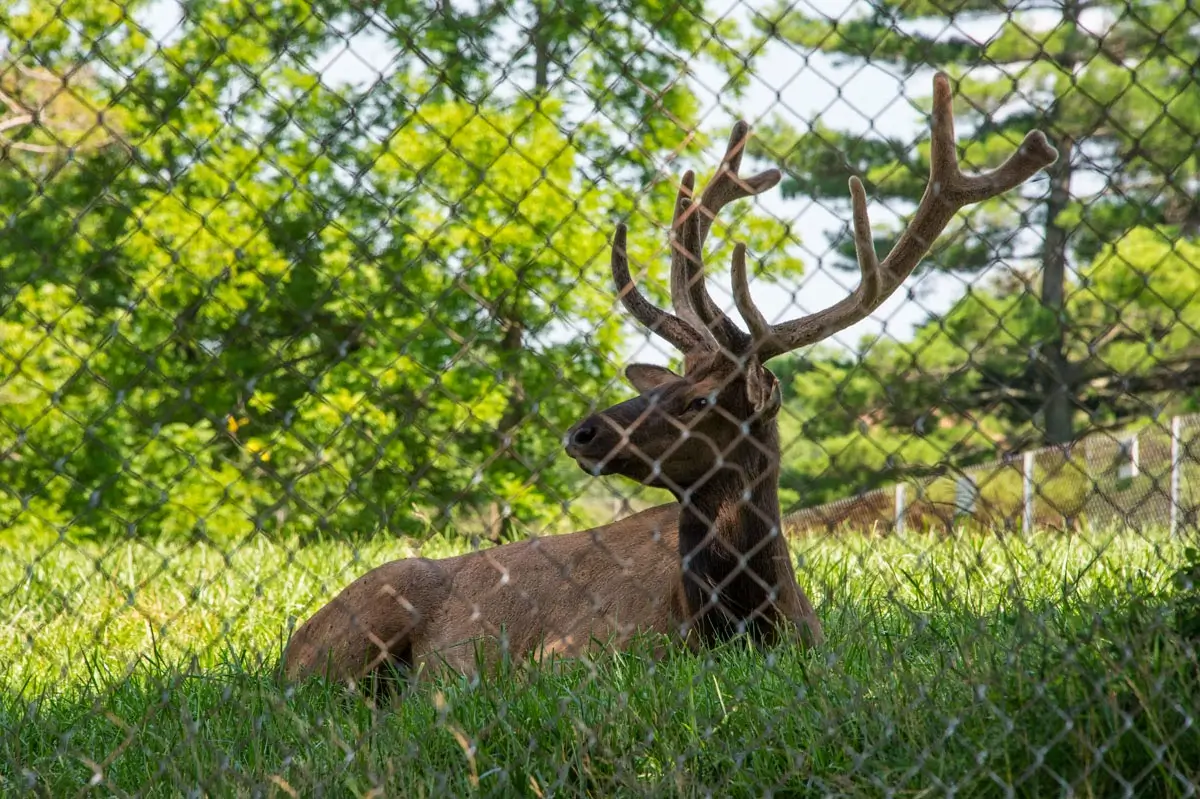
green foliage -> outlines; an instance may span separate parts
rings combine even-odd
[[[1194,8],[1182,0],[1160,0],[1140,5],[1137,15],[1125,15],[1126,2],[1088,3],[1088,22],[1079,21],[1080,7],[1068,3],[1050,17],[1006,3],[968,3],[954,6],[953,19],[964,23],[997,25],[996,35],[982,43],[946,25],[942,4],[873,2],[866,13],[846,19],[829,19],[785,3],[759,19],[759,26],[792,43],[833,55],[836,62],[869,62],[899,75],[933,65],[956,78],[955,108],[965,169],[995,167],[1031,128],[1039,127],[1073,160],[1073,148],[1086,148],[1086,168],[1104,179],[1106,186],[1100,197],[1080,197],[1071,204],[1072,250],[1081,258],[1092,258],[1104,242],[1115,240],[1135,226],[1167,220],[1194,233],[1200,220],[1193,182],[1184,177],[1196,173],[1195,141],[1200,134],[1200,88],[1190,71],[1200,52],[1191,30],[1196,22]],[[804,131],[778,119],[751,145],[762,156],[788,165],[784,194],[847,202],[846,181],[851,174],[862,176],[875,199],[918,201],[928,172],[928,140],[912,151],[909,142],[873,134],[866,140],[816,124]],[[975,272],[1015,253],[1011,229],[1030,222],[1048,224],[1044,197],[1027,192],[1028,201],[1012,193],[969,209],[931,256],[930,265],[943,270]],[[835,240],[844,266],[853,268],[853,245],[837,231]],[[890,246],[894,235],[881,235],[877,244]],[[1000,69],[980,71],[983,64]]]
[[[1192,68],[1200,54],[1191,32],[1197,21],[1194,8],[1180,0],[1153,0],[1129,15],[1126,3],[1089,4],[1083,21],[1081,6],[1066,4],[1050,13],[1003,3],[903,3],[879,0],[836,20],[786,2],[758,19],[761,30],[830,55],[836,63],[870,64],[899,76],[933,65],[953,77],[960,160],[967,171],[996,167],[1030,129],[1041,128],[1064,156],[1049,180],[1060,193],[1042,191],[1044,180],[961,212],[921,266],[962,275],[967,292],[945,312],[927,320],[905,342],[867,341],[853,355],[820,350],[784,370],[795,374],[784,424],[784,441],[794,439],[785,462],[784,487],[808,505],[919,474],[934,464],[972,465],[1009,451],[1073,438],[1082,427],[1132,424],[1150,415],[1189,410],[1200,396],[1200,334],[1195,299],[1200,288],[1200,207],[1196,203],[1196,141],[1200,134],[1200,88]],[[847,177],[859,175],[874,202],[915,206],[925,188],[929,161],[928,137],[913,143],[877,129],[862,137],[815,123],[803,130],[777,118],[750,145],[758,157],[785,163],[784,193],[842,206],[849,223]],[[842,267],[856,269],[852,238],[840,229],[830,237]],[[880,228],[874,233],[877,252],[889,252],[900,230]],[[1064,386],[1066,415],[1052,416],[1056,386]],[[969,37],[959,25],[996,29],[987,40]],[[1086,184],[1104,181],[1098,194]]]
[[[1176,628],[1180,635],[1192,641],[1200,640],[1200,549],[1193,547],[1186,547],[1184,554],[1183,566],[1174,573],[1173,580],[1175,587],[1180,593],[1176,611]]]
[[[329,83],[318,64],[363,19],[356,7],[333,0],[188,1],[179,28],[160,49],[137,24],[146,4],[32,2],[1,12],[11,62],[0,79],[6,93],[48,109],[43,118],[4,130],[16,148],[0,167],[0,205],[9,235],[0,266],[0,519],[33,537],[57,529],[74,538],[152,534],[236,541],[256,532],[356,536],[383,529],[412,534],[435,529],[494,535],[494,519],[540,531],[570,525],[562,510],[585,476],[561,456],[560,435],[592,406],[610,401],[623,338],[608,275],[608,237],[614,220],[633,217],[635,260],[660,290],[673,186],[657,177],[664,156],[692,159],[709,137],[688,135],[697,111],[680,54],[699,53],[732,69],[730,89],[745,83],[748,62],[735,61],[711,38],[702,4],[487,3],[451,19],[441,4],[409,3],[378,9],[394,32],[395,57],[377,82],[360,87]],[[776,222],[750,221],[743,236],[756,250],[774,249],[785,235]],[[719,32],[733,43],[742,34],[726,21]],[[510,22],[527,21],[514,42]]]
[[[613,322],[596,327],[590,348],[577,341],[532,347],[502,366],[493,348],[502,333],[485,313],[502,302],[519,302],[526,329],[543,336],[559,316],[599,319],[610,306],[597,270],[603,235],[586,220],[605,210],[595,192],[580,192],[572,185],[576,155],[545,108],[537,115],[520,105],[484,118],[468,103],[434,103],[423,110],[423,120],[460,132],[448,142],[455,158],[427,157],[398,143],[426,142],[426,156],[448,144],[416,126],[372,157],[366,178],[384,196],[410,196],[418,182],[444,205],[411,205],[397,229],[366,258],[349,225],[337,221],[314,227],[303,241],[271,227],[260,208],[276,207],[278,217],[309,215],[320,185],[294,194],[295,179],[259,175],[233,196],[219,193],[226,171],[252,168],[262,151],[230,143],[167,187],[142,190],[116,237],[111,275],[101,297],[85,298],[47,274],[37,290],[26,284],[5,308],[6,357],[19,373],[7,384],[5,412],[16,457],[3,463],[15,500],[46,499],[51,467],[66,479],[57,500],[83,514],[75,523],[99,533],[123,533],[126,525],[185,533],[196,524],[239,538],[264,522],[264,511],[309,531],[334,523],[344,533],[418,524],[409,511],[412,503],[469,506],[493,495],[512,504],[518,517],[533,523],[553,507],[556,474],[538,475],[558,436],[590,397],[603,395],[601,363],[617,344]],[[539,411],[518,447],[521,460],[489,464],[473,454],[485,452],[506,398],[495,374],[506,368],[518,370],[533,397],[565,382],[579,392]],[[477,190],[470,163],[503,177]],[[590,272],[594,277],[566,292],[563,282]],[[104,307],[107,296],[121,297],[127,307]],[[395,520],[381,509],[403,510]]]
[[[901,343],[882,338],[864,343],[858,354],[819,349],[779,371],[792,377],[781,429],[787,448],[783,483],[809,504],[847,496],[848,491],[883,486],[947,461],[964,467],[1038,444],[1037,414],[1046,394],[1037,377],[1035,358],[1053,323],[1053,317],[1031,292],[1004,286],[972,288],[944,314],[918,327],[910,341]],[[1069,375],[1078,406],[1087,410],[1094,424],[1125,425],[1145,414],[1148,401],[1165,414],[1191,412],[1200,394],[1200,386],[1189,384],[1188,370],[1200,353],[1200,245],[1160,229],[1138,228],[1108,247],[1078,273],[1077,287],[1068,294],[1066,312],[1073,324],[1067,351],[1078,367]]]

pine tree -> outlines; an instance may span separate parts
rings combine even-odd
[[[1094,326],[1068,316],[1071,294],[1091,291],[1086,284],[1072,281],[1071,271],[1137,226],[1156,226],[1168,236],[1200,233],[1197,140],[1200,135],[1200,11],[1188,0],[1102,0],[1043,5],[985,0],[872,0],[867,13],[848,19],[827,19],[787,5],[761,19],[764,31],[801,47],[832,54],[838,62],[877,65],[904,77],[932,65],[956,76],[956,108],[965,165],[988,169],[1032,127],[1044,129],[1061,154],[1045,181],[1033,185],[1022,198],[1010,194],[963,214],[961,227],[932,253],[926,268],[976,273],[1001,260],[1026,260],[1041,272],[1027,289],[1038,294],[1039,334],[1034,362],[1022,370],[1022,387],[1043,397],[1033,416],[1047,444],[1072,440],[1083,391],[1094,375],[1089,356],[1115,336],[1136,337],[1147,332]],[[867,139],[815,124],[805,132],[777,122],[757,141],[758,153],[788,165],[784,194],[844,203],[847,175],[863,175],[876,202],[916,202],[922,189],[929,147],[875,132]],[[991,21],[997,33],[985,41],[976,41],[961,30]],[[846,266],[854,260],[848,236],[837,241]],[[1033,239],[1033,251],[1019,249],[1023,238]],[[891,245],[886,234],[876,244],[882,251]],[[1028,360],[1028,352],[1012,351],[1010,358]],[[1023,229],[1036,233],[1025,238],[1013,234]]]

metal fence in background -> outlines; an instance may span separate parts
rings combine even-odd
[[[810,508],[795,510],[783,519],[791,534],[802,535],[837,531],[902,533],[908,528],[951,530],[968,525],[987,531],[1013,531],[1103,529],[1163,530],[1174,536],[1196,528],[1200,494],[1197,448],[1200,444],[1200,417],[1193,415],[1171,417],[1166,425],[1154,424],[1126,431],[1096,433],[1066,446],[1032,450],[966,468],[950,476],[905,483]]]
[[[316,0],[0,0],[0,794],[51,796],[1195,796],[1200,776],[1200,11],[1192,0],[1054,2],[423,0],[387,4]],[[980,203],[960,209],[900,290],[871,271],[908,229],[923,244],[943,205],[970,195]],[[798,351],[730,368],[711,345],[751,352],[717,313],[758,332],[759,354],[791,335]],[[642,423],[597,423],[594,413],[634,396],[621,374],[658,399]],[[848,306],[865,318],[808,347]],[[760,330],[832,306],[825,323]],[[952,149],[965,175],[997,170],[990,185],[949,175]],[[692,369],[685,389],[654,366]],[[702,465],[725,481],[705,495]]]

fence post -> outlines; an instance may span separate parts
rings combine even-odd
[[[898,482],[895,486],[895,515],[894,530],[896,534],[903,534],[905,527],[906,503],[906,485]]]
[[[1033,529],[1034,517],[1034,474],[1036,459],[1036,451],[1028,451],[1023,454],[1023,526],[1026,534],[1031,533]]]
[[[1128,437],[1120,439],[1118,443],[1118,455],[1119,461],[1117,475],[1119,479],[1128,480],[1139,476],[1140,472],[1139,441],[1139,433],[1135,433]]]
[[[1169,532],[1173,537],[1178,532],[1180,508],[1182,500],[1182,417],[1176,416],[1171,419],[1171,436],[1170,457],[1171,461],[1170,486]]]
[[[971,474],[963,473],[956,478],[955,493],[955,504],[956,516],[969,516],[974,514],[976,507],[976,501],[978,497],[978,489]]]

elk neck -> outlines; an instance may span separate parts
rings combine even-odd
[[[778,492],[780,449],[776,422],[772,419],[755,423],[748,439],[702,483],[676,496],[680,500],[679,543],[683,584],[691,624],[704,640],[722,640],[747,632],[756,640],[771,639],[780,614],[779,603],[798,588],[782,529]]]

